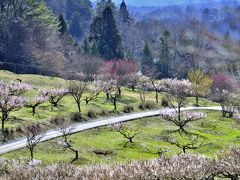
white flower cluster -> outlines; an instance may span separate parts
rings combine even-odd
[[[56,164],[48,167],[42,168],[37,167],[33,168],[25,168],[28,166],[23,166],[15,167],[13,171],[6,173],[1,178],[6,180],[15,179],[70,179],[74,180],[81,179],[87,179],[92,180],[96,179],[101,180],[106,180],[110,179],[112,180],[127,179],[131,180],[138,179],[178,179],[182,180],[191,179],[210,179],[221,178],[240,179],[240,150],[237,148],[230,148],[217,159],[213,160],[204,156],[192,155],[184,154],[167,158],[166,157],[154,160],[137,161],[124,164],[106,165],[99,165],[81,168],[67,164]],[[0,166],[2,169],[7,166],[4,161]],[[39,162],[35,160],[32,164],[37,166]]]

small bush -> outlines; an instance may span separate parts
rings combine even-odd
[[[149,110],[156,108],[156,105],[154,103],[150,102],[143,102],[145,103],[141,103],[139,106],[139,109],[144,110],[148,109]]]
[[[107,110],[103,110],[103,109],[99,111],[98,114],[100,116],[105,116],[109,115],[109,112]]]
[[[98,113],[96,110],[92,109],[90,109],[87,114],[88,117],[91,118],[96,118]]]
[[[167,97],[165,96],[163,97],[162,98],[162,102],[161,103],[163,107],[169,107],[169,101]]]
[[[82,122],[86,120],[82,115],[81,113],[74,113],[73,115],[72,113],[71,120],[71,121],[76,122]]]
[[[24,127],[23,126],[20,126],[16,127],[16,132],[19,133],[23,133],[24,131]]]
[[[134,107],[131,105],[126,105],[125,107],[124,105],[123,112],[126,113],[130,113],[134,111]]]

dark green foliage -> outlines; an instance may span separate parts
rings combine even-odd
[[[122,46],[121,41],[121,37],[120,37],[112,11],[110,7],[105,7],[107,8],[103,11],[103,15],[100,17],[96,17],[93,22],[91,26],[91,34],[89,38],[89,40],[91,43],[94,50],[95,52],[97,48],[97,50],[101,57],[107,60],[118,59],[123,58]]]
[[[129,12],[128,12],[126,4],[124,0],[123,0],[120,6],[119,12],[120,20],[122,23],[126,23],[130,21],[130,19]]]
[[[170,78],[171,76],[171,66],[172,60],[171,43],[170,45],[171,40],[171,36],[170,32],[166,31],[165,31],[162,36],[160,40],[161,40],[160,47],[160,62],[157,63],[157,68],[161,73],[161,77],[164,78]]]
[[[116,14],[116,7],[114,3],[110,0],[101,0],[97,2],[96,13],[97,16],[102,16],[102,14],[106,7],[110,7],[114,15]]]
[[[69,32],[75,39],[79,39],[78,38],[83,36],[83,30],[80,26],[80,22],[78,21],[80,21],[80,17],[78,16],[81,16],[77,13],[74,13],[71,18],[70,24],[69,27]]]
[[[59,31],[62,35],[67,33],[68,29],[67,31],[67,25],[62,14],[60,14],[59,19],[59,25],[58,26],[59,30],[58,28]]]
[[[78,41],[82,40],[84,38],[85,34],[89,29],[90,23],[92,19],[92,5],[90,0],[60,0],[62,1],[56,0],[45,0],[47,4],[56,15],[62,14],[66,19],[65,19],[67,24],[68,24],[69,29],[69,33]]]
[[[143,52],[143,56],[141,64],[142,66],[141,72],[142,70],[143,75],[147,75],[155,68],[154,65],[153,56],[149,48],[149,46],[147,42],[145,42],[145,44]]]

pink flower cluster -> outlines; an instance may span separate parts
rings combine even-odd
[[[70,91],[68,89],[64,88],[58,88],[60,89],[55,89],[43,90],[41,93],[41,94],[44,98],[44,95],[46,98],[46,96],[50,97],[55,96],[62,96],[68,93]]]
[[[7,111],[12,109],[21,108],[24,106],[25,102],[25,98],[21,97],[20,95],[25,92],[32,89],[32,86],[31,86],[27,84],[15,82],[8,84],[1,81],[0,84],[0,107],[2,110],[3,111]]]

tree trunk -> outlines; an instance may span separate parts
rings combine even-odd
[[[81,110],[80,102],[77,102],[78,110],[80,114]]]
[[[178,105],[178,120],[180,123],[181,119],[181,107],[182,106]]]
[[[36,107],[34,105],[32,108],[32,115],[34,116],[36,112]]]
[[[34,157],[33,153],[33,149],[30,149],[31,157],[31,161],[32,161]]]
[[[107,100],[111,99],[110,98],[110,96],[108,92],[107,91],[106,96]]]
[[[5,120],[5,116],[3,112],[2,113],[2,133],[4,136],[4,130]]]
[[[134,91],[135,93],[135,86],[132,85],[131,87],[133,92]]]
[[[186,154],[186,149],[187,148],[183,147],[183,153]]]
[[[122,92],[120,86],[118,89],[119,95],[121,98]]]
[[[156,101],[157,105],[159,102],[159,98],[158,100],[159,94],[158,96],[158,91],[156,89],[155,93],[157,94],[155,95]]]
[[[114,106],[114,111],[116,111],[117,110],[116,99],[113,100]]]
[[[196,105],[198,108],[199,104],[199,97],[200,96],[196,95]]]

